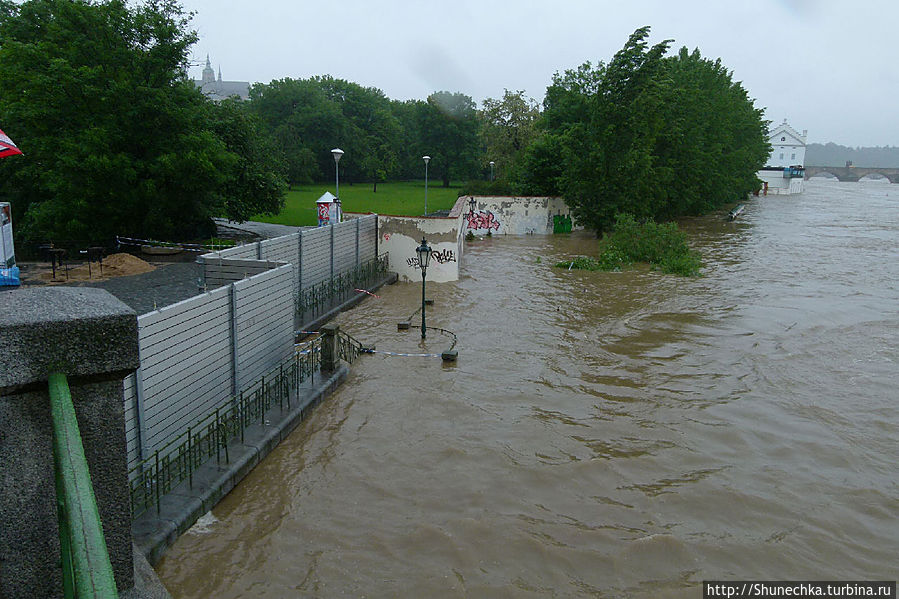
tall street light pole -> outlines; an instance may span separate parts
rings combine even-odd
[[[417,248],[416,252],[418,256],[420,269],[422,274],[422,298],[421,313],[422,317],[421,322],[421,338],[426,339],[426,329],[425,308],[426,304],[425,295],[425,288],[426,272],[429,262],[431,253],[431,249],[427,244],[426,240],[423,236],[421,245]]]
[[[494,161],[490,161],[489,164],[491,168],[491,181],[495,180],[494,179],[494,169],[495,163]]]
[[[425,217],[428,213],[427,204],[428,179],[428,165],[431,157],[426,155],[422,157],[425,164]]]
[[[336,197],[335,202],[337,205],[337,222],[340,223],[342,218],[340,201],[339,196],[339,163],[340,159],[344,153],[340,148],[336,148],[331,151],[335,161],[335,175],[336,179],[335,192]]]

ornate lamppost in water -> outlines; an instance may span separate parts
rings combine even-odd
[[[337,205],[337,222],[340,223],[342,219],[341,204],[339,197],[339,163],[340,159],[344,153],[340,148],[336,148],[331,151],[335,161],[335,174],[336,178],[335,195],[336,195],[335,202]]]
[[[427,155],[422,157],[425,164],[425,213],[424,211],[425,217],[428,213],[427,206],[427,202],[428,180],[428,165],[431,158]]]
[[[431,249],[427,244],[426,240],[423,236],[421,245],[417,248],[416,253],[417,253],[422,276],[422,281],[421,332],[421,338],[426,339],[426,330],[425,307],[426,302],[425,297],[425,286],[426,272],[429,262],[431,253]]]

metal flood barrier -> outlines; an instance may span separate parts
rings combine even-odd
[[[192,488],[194,472],[214,457],[219,464],[224,456],[225,463],[230,463],[229,445],[238,440],[243,443],[246,428],[264,421],[266,416],[275,406],[282,412],[291,409],[291,396],[307,379],[313,382],[315,373],[321,366],[322,344],[321,337],[316,337],[293,356],[262,377],[246,391],[241,393],[225,407],[216,409],[197,421],[183,433],[130,470],[132,518],[135,519],[154,506],[160,511],[162,497],[187,480]],[[351,363],[364,352],[362,344],[347,334],[340,331],[337,340],[337,350],[339,358]]]

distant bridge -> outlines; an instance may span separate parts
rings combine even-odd
[[[827,173],[832,175],[842,182],[857,182],[862,178],[869,175],[878,174],[886,178],[892,183],[899,183],[899,168],[889,168],[859,167],[851,166],[847,167],[825,166],[804,166],[806,180],[816,175]]]

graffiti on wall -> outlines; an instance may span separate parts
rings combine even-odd
[[[439,251],[431,250],[431,260],[441,264],[449,262],[455,262],[457,261],[453,250],[443,250]],[[416,269],[420,267],[420,259],[416,256],[407,259],[407,265]]]
[[[477,229],[498,230],[500,226],[500,222],[496,218],[494,214],[490,211],[479,211],[477,212],[469,212],[465,217],[467,221],[467,225],[469,229]]]

